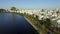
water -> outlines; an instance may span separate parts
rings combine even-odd
[[[16,14],[6,13],[0,13],[0,34],[38,34],[36,30],[25,20],[22,16]]]

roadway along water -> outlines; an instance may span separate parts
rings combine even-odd
[[[25,20],[22,16],[16,14],[6,13],[0,13],[0,34],[38,34],[36,30]]]

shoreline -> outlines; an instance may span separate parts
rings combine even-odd
[[[28,18],[24,17],[35,29],[38,30],[38,28],[34,25],[32,23]]]
[[[38,29],[28,18],[24,17],[29,23],[30,24],[31,24],[34,29],[38,31]],[[39,34],[41,33],[39,32],[38,32]]]

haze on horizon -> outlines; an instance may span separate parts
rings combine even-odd
[[[31,9],[36,8],[34,9],[41,8],[45,9],[44,8],[46,9],[55,8],[59,8],[60,10],[60,0],[0,0],[0,8],[12,8],[10,7],[14,6],[18,8],[27,8],[25,9],[30,8]]]

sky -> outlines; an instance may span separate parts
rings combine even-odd
[[[15,7],[19,8],[23,8],[30,9],[28,8],[32,9],[35,8],[36,9],[40,8],[47,9],[56,8],[60,8],[60,0],[0,0],[0,8],[10,8],[14,6]]]

